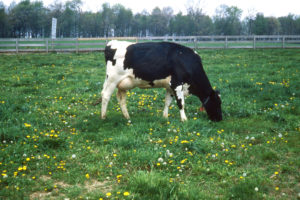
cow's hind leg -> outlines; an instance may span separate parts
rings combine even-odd
[[[101,118],[104,119],[106,118],[106,114],[108,103],[112,94],[113,93],[115,88],[116,88],[116,84],[114,83],[107,84],[105,81],[104,86],[104,87],[101,93],[102,99],[101,114]]]
[[[130,118],[126,105],[126,90],[118,89],[117,96],[117,98],[119,102],[121,109],[122,112],[125,118],[128,119]]]
[[[166,89],[165,104],[164,110],[163,113],[163,117],[168,118],[168,112],[170,104],[172,101],[171,91],[168,89]]]

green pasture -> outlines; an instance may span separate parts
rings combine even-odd
[[[209,121],[207,115],[199,110],[201,103],[196,97],[191,96],[186,99],[186,113],[189,121],[182,123],[175,101],[170,105],[170,115],[167,120],[162,117],[164,102],[164,89],[151,89],[147,90],[135,89],[128,92],[127,104],[131,119],[126,121],[122,115],[114,93],[111,99],[106,120],[100,120],[100,105],[92,105],[99,98],[105,76],[104,54],[99,52],[82,54],[55,53],[43,54],[0,54],[0,199],[163,199],[196,199],[256,199],[300,199],[300,193],[300,64],[300,49],[294,49],[230,49],[225,50],[199,50],[207,74],[214,88],[220,90],[222,97],[223,121],[216,123]]]

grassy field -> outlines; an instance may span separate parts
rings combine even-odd
[[[164,90],[160,89],[145,90],[135,89],[128,92],[128,108],[132,120],[124,120],[114,94],[110,102],[107,120],[100,120],[100,105],[92,106],[99,96],[105,75],[104,57],[102,53],[76,54],[38,54],[0,55],[0,187],[0,199],[183,199],[300,199],[300,65],[300,50],[264,49],[250,50],[200,50],[204,67],[213,86],[221,91],[224,120],[218,123],[209,122],[206,114],[199,111],[201,104],[195,96],[188,97],[186,101],[186,113],[189,120],[184,123],[180,122],[179,112],[174,101],[170,108],[170,116],[168,121],[161,116],[164,103]]]

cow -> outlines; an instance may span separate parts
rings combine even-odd
[[[187,119],[184,109],[185,104],[184,97],[190,94],[197,96],[200,100],[207,113],[210,120],[215,121],[222,121],[221,99],[218,91],[213,90],[205,72],[203,68],[201,58],[196,52],[189,48],[172,42],[156,42],[134,43],[123,41],[112,40],[105,46],[106,76],[100,100],[102,101],[101,114],[101,118],[105,120],[108,103],[115,88],[118,88],[117,97],[122,112],[125,118],[130,119],[126,105],[126,91],[136,87],[143,88],[166,88],[165,104],[163,112],[163,117],[168,118],[168,109],[172,100],[174,95],[180,112],[181,121],[186,121]]]

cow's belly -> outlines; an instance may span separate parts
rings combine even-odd
[[[137,87],[144,89],[151,88],[170,88],[170,84],[171,76],[166,77],[168,78],[163,79],[155,80],[152,82],[147,81],[140,79],[132,77],[127,77],[121,81],[120,82],[117,87],[122,90],[128,90]]]

